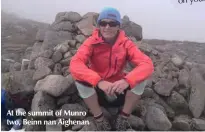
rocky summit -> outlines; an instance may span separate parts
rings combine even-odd
[[[73,110],[84,115],[65,115],[49,117],[32,117],[34,119],[45,120],[54,120],[56,121],[70,119],[75,119],[79,121],[89,121],[89,125],[86,124],[66,126],[62,124],[53,126],[51,125],[24,125],[26,131],[43,131],[47,130],[66,131],[95,131],[96,127],[90,112],[78,94],[74,81],[68,69],[72,57],[81,45],[91,34],[93,29],[96,25],[96,21],[99,13],[89,12],[82,16],[76,12],[59,12],[54,19],[54,22],[47,27],[39,29],[36,33],[33,44],[30,48],[24,51],[27,54],[21,59],[13,59],[5,56],[2,59],[2,86],[10,92],[13,97],[19,97],[18,102],[16,99],[16,107],[20,107],[24,108],[28,111],[47,111],[52,110],[56,112]],[[128,16],[122,17],[122,28],[133,41],[139,49],[151,58],[154,62],[155,70],[153,74],[150,78],[140,101],[136,106],[129,119],[133,130],[144,130],[153,131],[158,130],[162,131],[175,130],[205,130],[205,88],[205,63],[202,61],[192,61],[194,56],[189,58],[190,54],[185,57],[181,53],[188,54],[185,49],[190,45],[180,44],[188,42],[149,40],[144,40],[142,34],[142,27],[134,22],[130,20]],[[108,109],[102,108],[105,114],[110,120],[115,112],[115,108]],[[205,51],[205,44],[195,44],[200,50],[195,55],[199,52]],[[129,72],[133,68],[132,64],[128,63],[124,70]],[[176,51],[170,51],[173,49],[166,46],[172,46],[172,43]],[[184,48],[176,49],[177,44]],[[31,117],[25,117],[28,121]],[[166,52],[168,48],[170,52]],[[86,112],[85,116],[82,112]],[[181,54],[177,51],[180,50]],[[26,101],[26,103],[21,103]]]

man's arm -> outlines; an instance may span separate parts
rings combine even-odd
[[[70,62],[70,66],[69,69],[72,76],[75,80],[86,82],[90,84],[91,84],[94,88],[97,84],[101,79],[101,77],[94,71],[88,68],[87,64],[91,56],[92,52],[92,48],[90,44],[89,43],[89,39],[87,39],[78,49],[77,53],[73,56]]]
[[[128,61],[132,62],[135,66],[135,68],[130,72],[126,75],[124,79],[128,82],[131,88],[135,87],[138,84],[142,81],[143,81],[149,77],[154,72],[154,68],[152,60],[146,55],[138,49],[138,48],[132,41],[128,41],[126,48],[127,48],[128,57]]]

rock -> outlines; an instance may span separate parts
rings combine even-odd
[[[63,131],[62,128],[63,130],[62,124],[59,123],[58,125],[59,119],[56,120],[52,120],[56,122],[56,124],[52,124],[46,125],[46,131]]]
[[[64,104],[61,109],[63,110],[61,111],[66,111],[62,113],[61,118],[75,120],[84,120],[86,118],[88,111],[88,110],[83,107],[79,104],[75,103],[76,104]],[[65,112],[69,113],[71,114],[65,114],[67,113]]]
[[[43,67],[38,68],[35,72],[33,76],[33,80],[37,81],[41,79],[42,79],[48,75],[52,73],[51,69],[45,66],[41,66]]]
[[[171,129],[172,125],[168,118],[167,117],[164,113],[163,111],[162,111],[158,108],[151,106],[150,108],[149,106],[146,116],[146,122],[147,126],[149,129],[150,130],[162,131],[166,131]]]
[[[36,91],[44,91],[48,93],[53,96],[57,97],[59,96],[68,89],[69,89],[69,88],[71,84],[70,85],[69,80],[61,75],[51,75],[47,76],[47,77],[43,79],[38,81],[34,89]]]
[[[33,70],[27,70],[25,71],[16,71],[12,72],[11,76],[10,77],[10,86],[12,86],[8,89],[11,94],[18,94],[23,93],[21,94],[29,93],[33,93],[33,89],[35,85],[36,81],[33,81],[32,78],[35,71]]]
[[[71,97],[69,96],[62,96],[64,97],[60,97],[57,102],[57,105],[61,107],[62,105],[67,104],[70,102]]]
[[[189,107],[187,102],[184,98],[183,96],[178,93],[174,91],[173,91],[170,97],[169,96],[167,103],[168,101],[168,103],[173,109],[177,114],[189,114]]]
[[[21,63],[17,62],[16,62],[12,65],[10,65],[10,72],[13,71],[20,71],[21,69]]]
[[[70,57],[65,59],[64,59],[60,61],[60,64],[63,66],[69,66],[70,64],[71,59],[73,58]]]
[[[101,109],[103,113],[106,118],[106,119],[111,120],[112,118],[112,116],[106,108],[102,107],[101,108]],[[91,110],[90,113],[92,114]]]
[[[192,127],[196,129],[196,130],[203,131],[205,130],[205,120],[203,119],[192,118]]]
[[[46,131],[46,126],[44,125],[25,125],[25,131]]]
[[[32,50],[32,47],[28,47],[25,51],[23,58],[28,59],[30,59],[31,54]]]
[[[54,75],[62,75],[61,71],[62,67],[60,63],[56,63],[58,64],[55,64],[53,72]]]
[[[160,81],[155,84],[154,90],[159,94],[165,96],[170,96],[170,94],[173,89],[177,84],[177,82],[172,81],[162,78]]]
[[[205,81],[200,74],[196,68],[192,68],[191,72],[190,73],[191,90],[189,104],[189,108],[195,118],[199,118],[201,115],[205,107],[205,102],[204,104],[205,100],[205,91],[204,87],[205,85]]]
[[[44,40],[45,35],[46,31],[45,29],[39,29],[36,35],[36,41],[43,42]]]
[[[30,61],[28,67],[29,70],[34,69],[35,69],[35,59],[34,59]]]
[[[51,58],[54,62],[55,63],[59,62],[62,58],[63,57],[61,52],[59,51],[55,51],[53,55],[52,54],[52,58]]]
[[[184,62],[179,56],[175,54],[175,55],[172,56],[171,60],[173,64],[179,68],[181,68],[183,66]]]
[[[92,33],[94,29],[94,26],[97,25],[96,23],[98,16],[98,15],[99,14],[90,12],[84,15],[82,20],[77,23],[76,24],[76,25],[83,35],[88,36],[90,36]]]
[[[81,20],[82,18],[80,14],[79,13],[70,11],[71,12],[59,12],[56,16],[55,21],[57,22],[66,21],[77,22]]]
[[[69,50],[68,52],[64,54],[64,57],[65,59],[69,57],[72,57],[72,54]]]
[[[30,62],[30,60],[26,59],[24,59],[22,60],[21,71],[27,70],[28,68],[28,66]]]
[[[53,51],[49,49],[50,50],[46,50],[40,53],[39,56],[40,57],[48,58],[48,59],[53,55]]]
[[[70,32],[64,31],[57,31],[59,32],[55,31],[47,31],[45,35],[45,37],[44,41],[42,45],[42,49],[44,50],[48,49],[52,49],[57,45],[66,41],[67,40],[71,40],[72,38],[72,34]]]
[[[143,37],[142,32],[142,27],[139,25],[135,23],[130,21],[131,22],[123,21],[122,22],[122,28],[128,36],[132,36],[136,38],[136,40],[140,41],[140,39],[141,41]]]
[[[188,88],[189,86],[189,74],[187,70],[186,69],[182,69],[181,71],[180,69],[179,75],[179,79],[178,77],[179,83],[179,85],[181,85]]]
[[[76,46],[76,40],[69,40],[68,43],[69,46],[73,48]]]
[[[67,41],[64,42],[58,45],[53,49],[56,51],[60,51],[62,53],[66,53],[69,49],[70,48]]]
[[[38,91],[34,96],[33,101],[32,99],[31,111],[34,112],[44,112],[42,111],[47,112],[52,111],[56,109],[55,99],[48,94],[42,91]],[[47,116],[40,116],[41,119],[47,119],[49,118],[49,115]],[[40,118],[37,116],[31,116],[34,118]],[[50,116],[52,116],[52,114],[51,114]],[[54,112],[53,114],[54,115]]]
[[[71,32],[75,30],[75,29],[72,23],[68,21],[63,21],[59,22],[58,23],[56,22],[52,23],[51,28],[52,26],[52,30],[53,29],[56,31],[67,31]]]
[[[171,118],[173,118],[175,116],[175,112],[164,100],[155,93],[154,93],[153,97],[156,102],[157,103],[163,106],[164,107],[168,117]]]
[[[70,74],[68,67],[68,66],[64,67],[63,67],[61,71],[63,73],[63,77],[64,75],[65,77]]]
[[[142,95],[142,98],[152,98],[154,93],[154,91],[150,88],[145,88],[145,89]]]
[[[30,55],[30,60],[32,60],[38,57],[40,53],[42,50],[41,48],[43,43],[41,42],[38,42],[34,43],[34,44],[32,48],[31,57]]]
[[[71,50],[69,51],[73,54],[71,55],[75,55],[77,51],[78,50]]]
[[[136,116],[132,115],[131,114],[129,118],[128,119],[129,124],[130,122],[131,127],[137,130],[144,130],[145,126],[145,125],[142,119]]]
[[[78,49],[81,45],[82,44],[78,43],[76,45],[76,49]]]
[[[70,85],[70,87],[65,91],[63,95],[65,95],[66,97],[66,95],[70,96],[71,95],[76,95],[77,93],[77,89],[75,85],[74,81],[71,75],[70,74],[67,76],[65,77],[67,78]],[[72,96],[71,99],[72,101]]]
[[[189,95],[189,88],[182,88],[184,89],[179,89],[178,93],[182,95],[185,99],[187,99]]]
[[[9,68],[15,63],[15,61],[10,59],[2,59],[1,62],[1,72],[4,73],[9,72]]]
[[[35,69],[39,69],[44,66],[48,67],[52,69],[54,65],[54,64],[53,60],[47,58],[39,57],[35,60],[34,64],[35,68]]]
[[[73,131],[77,131],[83,128],[83,125],[74,125],[72,128]]]
[[[176,130],[189,131],[191,130],[191,121],[190,117],[189,117],[186,115],[181,115],[176,117],[175,117],[173,122],[173,126]]]
[[[76,41],[80,43],[83,43],[85,40],[86,39],[84,35],[77,35],[75,38]]]

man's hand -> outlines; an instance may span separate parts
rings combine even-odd
[[[121,79],[121,80],[114,82],[111,89],[109,89],[108,94],[112,95],[116,92],[120,94],[127,88],[129,87],[129,86],[128,82],[124,79]]]
[[[113,83],[106,81],[101,81],[98,83],[98,87],[102,90],[107,94],[108,94],[108,90],[109,92],[112,88]]]

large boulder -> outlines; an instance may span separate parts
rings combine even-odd
[[[194,117],[196,118],[200,117],[204,109],[205,105],[205,91],[204,87],[205,85],[205,81],[201,75],[197,68],[192,68],[190,72],[191,91],[189,103],[189,108],[191,111]]]
[[[36,91],[44,91],[48,93],[53,96],[57,97],[64,93],[68,88],[69,90],[70,85],[71,85],[69,81],[66,77],[64,77],[61,75],[51,75],[47,76],[47,77],[43,79],[38,81],[34,89]]]
[[[173,126],[176,130],[189,131],[191,130],[191,118],[188,116],[184,115],[180,115],[180,116],[175,117],[173,122]]]
[[[31,112],[45,112],[54,111],[56,108],[55,99],[51,96],[48,94],[42,91],[38,91],[34,96],[33,101],[32,99]],[[41,118],[48,118],[49,116],[41,116]],[[37,119],[39,117],[37,116],[36,116]],[[53,115],[49,115],[51,116]],[[35,118],[35,116],[33,117]]]
[[[41,42],[45,41],[44,40],[45,35],[46,31],[46,29],[39,29],[36,35],[36,41]]]
[[[177,80],[174,80],[174,81],[162,78],[160,81],[155,84],[154,90],[159,94],[165,96],[170,96],[171,92],[177,84]]]
[[[123,16],[122,23],[122,28],[128,36],[132,36],[136,38],[136,40],[141,41],[143,37],[142,32],[142,27],[139,25],[129,20],[129,19],[126,15],[124,18]]]
[[[72,38],[72,34],[70,32],[64,31],[58,31],[58,32],[56,31],[48,30],[45,35],[44,41],[42,47],[43,50],[50,49],[48,48],[52,49],[57,45],[61,43],[62,43],[67,40],[71,40]]]
[[[40,69],[40,68],[45,66],[51,68],[52,69],[54,65],[54,64],[53,60],[46,58],[42,57],[38,57],[35,61],[34,66],[35,64],[35,69]]]
[[[71,12],[60,12],[56,15],[55,22],[59,23],[58,22],[66,21],[77,22],[81,20],[82,18],[80,14],[79,13],[70,11]]]
[[[45,66],[41,66],[43,67],[38,68],[35,72],[33,76],[33,80],[37,81],[41,79],[42,79],[48,75],[52,73],[51,69]]]
[[[192,127],[196,130],[205,131],[205,120],[204,119],[200,119],[194,118],[192,120]]]
[[[171,95],[168,99],[168,101],[167,101],[169,105],[173,108],[177,115],[178,114],[188,114],[189,112],[189,107],[187,102],[183,96],[178,93],[174,91],[173,91]]]
[[[171,129],[172,125],[168,118],[167,117],[161,109],[160,111],[160,109],[153,106],[149,106],[148,109],[146,116],[146,120],[147,128],[148,126],[149,130],[160,131],[166,131]]]
[[[93,30],[97,24],[96,23],[98,16],[98,14],[96,13],[90,12],[84,15],[82,20],[77,23],[76,24],[76,25],[83,35],[88,36],[90,36],[92,34]]]
[[[38,42],[34,43],[34,44],[32,48],[31,57],[30,55],[30,60],[32,60],[38,57],[42,50],[41,48],[42,46],[42,42]]]
[[[62,21],[58,23],[54,22],[51,26],[53,30],[54,29],[56,31],[67,31],[71,32],[75,30],[75,28],[71,22],[67,21]]]
[[[179,79],[178,77],[179,83],[179,85],[181,85],[187,88],[189,87],[189,72],[185,69],[181,70],[180,69],[179,75]]]

